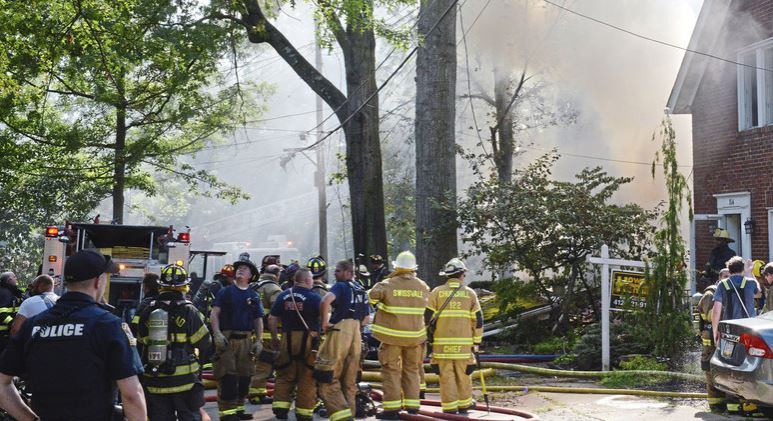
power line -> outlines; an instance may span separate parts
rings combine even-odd
[[[401,62],[397,67],[385,80],[360,106],[335,128],[317,141],[301,150],[308,150],[323,142],[334,133],[339,130],[353,118],[366,106],[370,103],[370,102],[391,80],[402,68],[418,50],[419,46],[415,46],[405,58]],[[447,15],[457,4],[459,0],[453,0],[449,6],[425,35],[425,37],[430,35],[439,25]]]
[[[546,3],[575,15],[602,25],[625,33],[635,37],[666,46],[695,54],[704,56],[725,62],[753,69],[766,71],[767,72],[773,72],[773,70],[738,62],[737,61],[684,47],[637,33],[632,31],[584,14],[580,13],[549,0],[542,0]]]
[[[653,162],[648,162],[628,160],[619,159],[588,155],[563,152],[560,151],[556,148],[557,153],[562,156],[567,156],[595,160],[622,163],[641,165],[651,166]],[[542,152],[551,152],[552,150],[541,148],[535,146],[521,145],[520,147]],[[474,138],[474,136],[463,132],[457,132],[457,134]],[[692,168],[692,165],[681,165],[680,163],[679,167]]]

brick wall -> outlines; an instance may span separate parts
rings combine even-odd
[[[752,236],[752,254],[754,259],[768,260],[768,242],[767,207],[773,207],[773,126],[754,129],[738,132],[737,65],[710,58],[692,105],[693,147],[693,180],[694,208],[696,214],[712,214],[717,212],[715,193],[751,192],[751,214],[756,223],[755,232]],[[773,0],[744,0],[733,2],[732,9],[722,29],[719,41],[712,53],[718,56],[736,60],[739,49],[756,42],[773,37]],[[696,267],[700,270],[708,259],[708,255],[715,244],[708,230],[708,223],[699,223],[696,227]]]

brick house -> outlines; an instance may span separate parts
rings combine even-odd
[[[773,261],[773,218],[773,0],[705,0],[687,49],[714,56],[686,52],[668,102],[668,107],[673,114],[688,114],[692,115],[693,187],[695,219],[692,225],[690,243],[693,268],[702,269],[715,243],[711,234],[716,227],[726,228],[736,242],[731,244],[737,254],[749,258]]]

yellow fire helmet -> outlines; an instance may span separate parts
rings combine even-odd
[[[752,268],[752,274],[757,278],[761,278],[763,269],[765,267],[766,263],[763,261],[759,260],[755,260],[753,263]]]

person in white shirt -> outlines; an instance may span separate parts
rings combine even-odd
[[[47,275],[40,275],[34,279],[31,286],[39,293],[26,299],[22,302],[16,315],[10,332],[12,336],[20,329],[26,319],[28,319],[50,308],[55,304],[59,297],[53,292],[54,288],[54,279]]]

